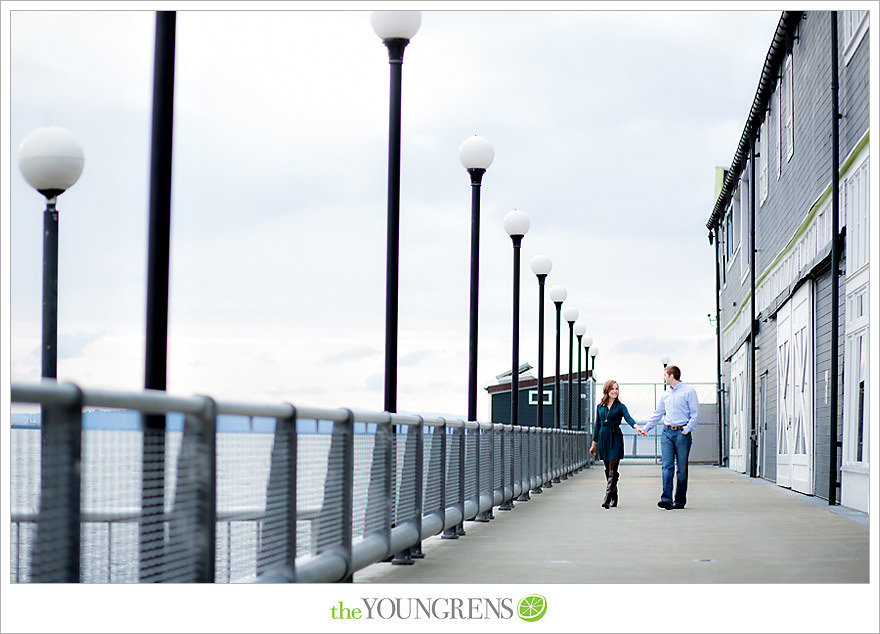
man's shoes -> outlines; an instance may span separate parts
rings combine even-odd
[[[684,509],[686,507],[682,504],[676,504],[678,503],[674,504],[673,504],[671,508],[676,510],[680,509]]]
[[[675,507],[672,506],[674,505],[669,502],[662,500],[657,503],[657,506],[666,510],[671,510]]]

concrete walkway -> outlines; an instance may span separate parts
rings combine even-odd
[[[824,501],[793,493],[769,483],[713,466],[691,465],[688,504],[685,510],[666,511],[657,507],[661,487],[659,466],[622,463],[619,508],[606,510],[600,506],[605,486],[602,466],[585,469],[527,502],[516,502],[514,511],[493,510],[496,519],[488,523],[465,522],[466,536],[453,541],[432,537],[422,544],[426,557],[409,567],[378,563],[354,574],[355,583],[407,584],[430,583],[553,583],[576,584],[614,583],[867,583],[869,579],[869,528],[866,514],[829,506]]]

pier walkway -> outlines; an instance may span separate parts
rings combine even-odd
[[[495,519],[488,523],[465,522],[466,536],[453,541],[433,537],[423,543],[425,558],[408,567],[378,562],[355,574],[354,583],[407,584],[429,583],[510,584],[587,584],[606,583],[629,584],[737,584],[811,583],[816,584],[860,584],[869,582],[869,530],[867,514],[827,505],[826,501],[787,491],[771,483],[714,466],[690,465],[688,508],[668,511],[656,507],[661,488],[659,464],[644,465],[622,462],[619,508],[606,510],[600,506],[605,486],[602,466],[585,469],[509,511],[493,510]]]

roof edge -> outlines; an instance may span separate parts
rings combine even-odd
[[[712,229],[730,201],[748,156],[752,139],[756,137],[768,102],[775,89],[780,67],[785,57],[787,39],[801,19],[803,11],[784,11],[781,15],[765,60],[758,86],[740,141],[709,219],[706,224],[707,229]]]

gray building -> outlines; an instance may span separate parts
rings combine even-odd
[[[569,374],[560,374],[559,402],[560,428],[592,432],[596,400],[596,385],[591,372],[571,373],[571,389],[569,389]],[[518,378],[518,424],[525,426],[537,426],[539,401],[538,379],[529,372],[532,366],[526,366]],[[512,415],[510,371],[497,376],[499,383],[486,388],[490,396],[490,420],[495,423],[510,424]],[[544,428],[551,428],[555,426],[557,402],[555,384],[556,376],[544,377],[542,419]],[[569,413],[569,394],[571,394],[571,410]]]
[[[730,168],[721,172],[719,192],[707,226],[716,257],[720,416],[725,463],[733,470],[770,480],[783,487],[867,512],[870,455],[869,350],[869,28],[867,11],[783,12],[767,54],[757,91]]]

